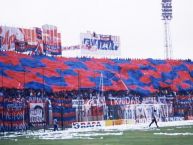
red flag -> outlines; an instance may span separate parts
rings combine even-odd
[[[54,29],[54,37],[57,37],[57,29]]]
[[[57,45],[60,46],[61,46],[61,33],[58,33],[57,36]]]
[[[35,30],[32,30],[32,42],[35,43],[36,41],[36,37]]]

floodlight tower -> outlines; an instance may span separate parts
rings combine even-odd
[[[164,23],[164,40],[165,54],[164,52],[165,56],[165,59],[171,59],[172,57],[172,52],[173,54],[172,47],[171,37],[170,28],[170,22],[172,18],[172,0],[162,0],[162,19]]]

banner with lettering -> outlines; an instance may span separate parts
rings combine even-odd
[[[105,122],[103,121],[89,121],[87,122],[73,122],[72,124],[72,128],[75,129],[80,129],[95,128],[100,128],[105,126]]]
[[[43,103],[30,103],[30,122],[34,123],[41,122],[45,121],[44,112],[45,114],[44,107]]]
[[[72,46],[66,46],[62,47],[62,50],[76,50],[80,49],[80,45],[74,45]]]
[[[81,40],[82,48],[85,49],[96,51],[99,50],[104,50],[117,51],[119,48],[120,43],[119,36],[105,35],[93,33],[94,34],[88,33],[81,33]]]
[[[84,56],[119,56],[120,54],[120,37],[118,36],[109,35],[97,34],[95,32],[91,33],[92,32],[88,32],[86,33],[82,33],[80,34],[81,48],[81,54]]]
[[[44,25],[42,26],[43,34],[43,50],[46,54],[55,55],[61,55],[62,51],[60,50],[62,50],[61,43],[61,34],[57,32],[57,28],[56,26],[48,25]]]
[[[0,97],[0,127],[0,131],[16,131],[25,129],[25,124],[26,126],[24,119],[25,121],[25,108],[24,104],[22,100],[18,98],[13,98],[7,97],[7,98],[1,94]]]

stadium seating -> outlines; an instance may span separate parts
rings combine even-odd
[[[1,87],[22,89],[25,88],[40,89],[44,89],[48,91],[75,90],[88,88],[95,89],[101,89],[103,83],[103,90],[126,90],[128,89],[136,92],[142,95],[147,96],[155,92],[160,88],[169,87],[174,91],[189,90],[193,90],[193,62],[186,60],[166,60],[144,59],[106,59],[84,58],[70,58],[42,56],[32,56],[23,54],[19,54],[14,52],[0,52],[0,66],[1,70],[0,75],[1,79],[0,84]]]

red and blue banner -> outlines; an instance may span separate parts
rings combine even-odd
[[[45,25],[42,27],[43,33],[42,32],[43,38],[43,50],[45,54],[56,55],[61,55],[62,51],[61,40],[61,34],[57,32],[57,27],[50,25]]]

